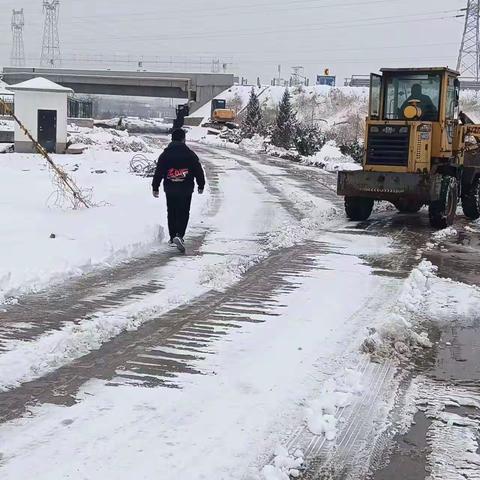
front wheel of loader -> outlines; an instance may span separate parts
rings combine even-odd
[[[411,214],[418,213],[422,207],[423,203],[410,200],[401,199],[399,200],[398,200],[393,203],[396,208],[400,213],[405,214]]]
[[[449,177],[445,176],[442,181],[442,186],[440,198],[439,200],[431,203],[429,207],[429,211],[430,225],[434,228],[441,229],[446,228],[454,223],[458,204],[458,181],[453,177]]]
[[[462,206],[465,216],[472,220],[477,220],[480,216],[480,178],[477,178],[474,182],[469,190],[462,195]]]
[[[374,204],[374,200],[372,199],[360,197],[345,197],[345,211],[348,218],[353,221],[362,221],[367,220],[370,216],[372,212]]]

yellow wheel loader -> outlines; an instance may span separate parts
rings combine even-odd
[[[459,73],[447,68],[410,68],[406,69],[381,69],[381,75],[371,74],[369,112],[366,124],[365,154],[362,171],[338,172],[338,194],[345,197],[345,208],[348,219],[362,221],[369,218],[376,200],[390,201],[401,213],[414,213],[419,211],[423,205],[428,205],[430,224],[435,228],[444,228],[454,223],[458,203],[461,199],[464,214],[471,219],[480,218],[480,129],[480,125],[476,125],[458,109],[460,90]]]

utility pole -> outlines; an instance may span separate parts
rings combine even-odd
[[[25,56],[23,35],[24,23],[24,17],[23,8],[20,10],[13,10],[11,23],[11,27],[13,39],[12,45],[11,58],[11,65],[16,67],[20,67],[25,66]]]
[[[474,78],[476,82],[480,81],[480,0],[468,0],[466,8],[461,10],[466,12],[465,26],[460,49],[457,66],[457,70],[465,77]]]
[[[43,10],[45,14],[45,18],[43,40],[40,64],[41,66],[56,67],[61,65],[60,45],[58,29],[59,10],[60,4],[59,0],[43,0]]]

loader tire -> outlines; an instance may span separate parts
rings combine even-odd
[[[407,214],[411,214],[418,213],[421,208],[423,207],[423,203],[417,202],[411,200],[407,200],[401,199],[393,203],[396,208],[400,213]]]
[[[462,195],[462,208],[464,213],[469,219],[473,220],[477,220],[480,216],[480,178],[476,178],[470,189]]]
[[[367,220],[370,216],[372,212],[374,204],[374,200],[372,199],[360,197],[345,197],[345,211],[348,218],[353,221],[362,221]]]
[[[454,223],[456,215],[456,211],[458,204],[458,181],[453,177],[445,176],[442,181],[441,195],[439,200],[431,203],[429,207],[429,212],[430,224],[433,228],[442,229],[449,227]]]

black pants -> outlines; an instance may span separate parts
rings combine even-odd
[[[166,193],[167,206],[168,212],[168,223],[170,238],[172,239],[177,236],[183,238],[185,234],[189,219],[192,196],[192,193]]]

